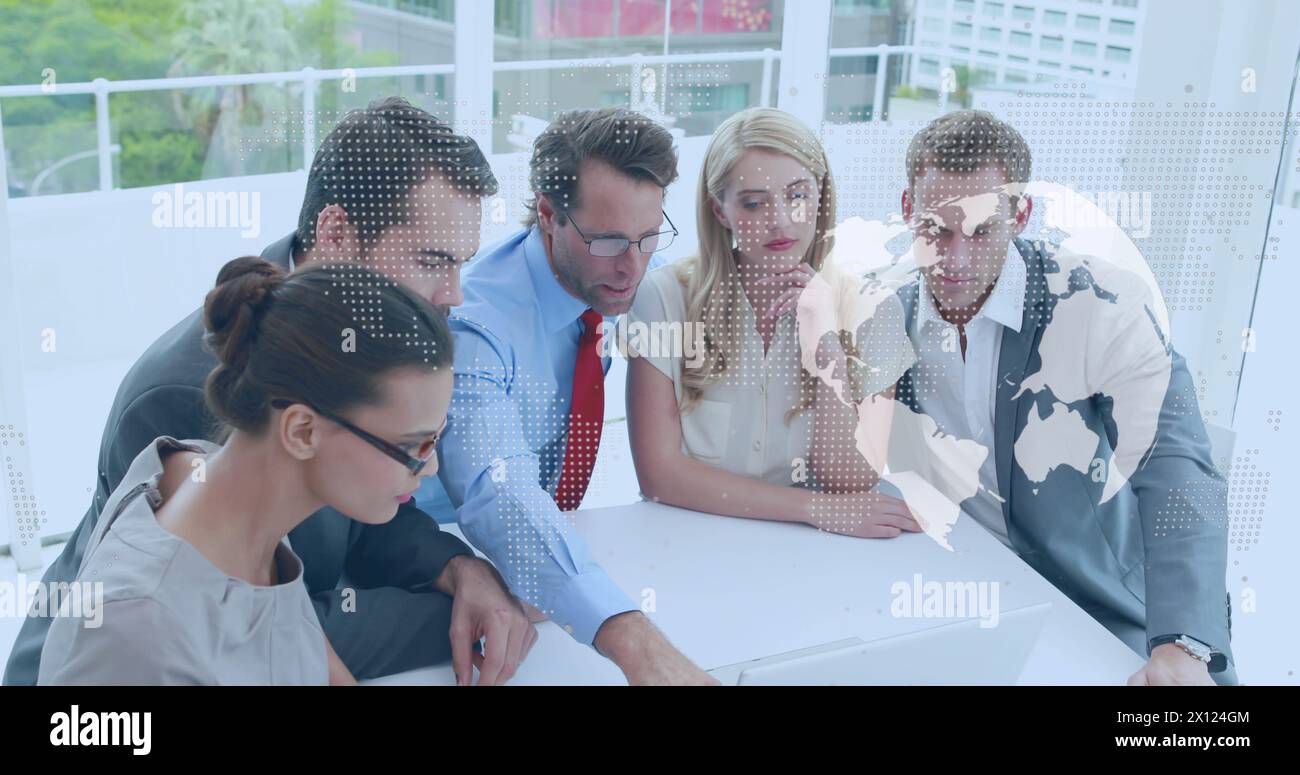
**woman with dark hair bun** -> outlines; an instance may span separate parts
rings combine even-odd
[[[141,452],[107,503],[86,550],[77,581],[103,584],[98,619],[56,617],[41,655],[39,684],[316,684],[353,682],[327,643],[302,578],[302,564],[285,539],[290,531],[323,506],[374,524],[389,521],[425,477],[437,473],[436,445],[445,425],[452,388],[452,341],[444,317],[433,306],[377,272],[353,265],[319,266],[288,275],[260,258],[242,257],[225,265],[205,302],[206,344],[220,360],[205,382],[208,407],[225,426],[224,444],[161,437]]]

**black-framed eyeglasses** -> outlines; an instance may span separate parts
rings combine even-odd
[[[401,446],[382,439],[362,429],[341,417],[322,410],[305,401],[293,401],[286,399],[276,399],[271,402],[273,408],[283,409],[297,402],[310,407],[320,415],[344,428],[403,465],[414,475],[419,475],[431,459],[436,455],[438,442],[448,426],[449,417],[445,418],[442,425],[431,438],[421,442],[413,455]]]
[[[614,257],[624,254],[631,245],[636,244],[641,253],[648,254],[663,250],[670,246],[679,232],[664,210],[660,210],[672,230],[648,235],[635,241],[624,237],[604,237],[589,239],[573,220],[571,216],[567,217],[586,244],[591,255],[597,257]]]

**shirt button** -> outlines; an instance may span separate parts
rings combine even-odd
[[[761,442],[757,441],[756,440],[753,444],[753,449],[757,451],[761,449]]]

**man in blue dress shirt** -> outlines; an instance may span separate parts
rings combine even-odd
[[[632,684],[709,683],[712,679],[677,651],[597,564],[560,509],[576,507],[585,489],[598,438],[599,410],[592,421],[596,429],[570,443],[573,416],[603,400],[602,385],[575,384],[574,373],[606,374],[611,359],[590,353],[584,373],[582,347],[590,347],[600,320],[626,313],[654,252],[667,247],[676,232],[662,210],[665,188],[678,176],[671,134],[641,115],[622,108],[563,113],[536,141],[529,173],[534,197],[524,229],[473,260],[463,279],[464,303],[450,319],[456,343],[455,388],[448,429],[441,443],[439,481],[429,480],[417,499],[435,513],[453,508],[463,532],[503,573],[513,591],[580,640],[615,662]]]

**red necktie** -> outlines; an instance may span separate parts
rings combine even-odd
[[[574,370],[569,429],[562,470],[555,497],[557,505],[562,512],[577,509],[586,493],[600,442],[604,408],[604,374],[598,346],[601,338],[601,314],[589,308],[581,317],[585,329],[579,344]]]

